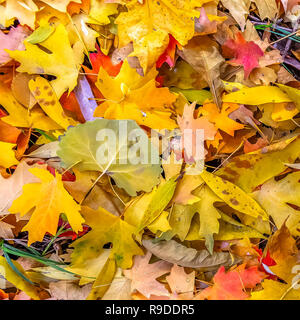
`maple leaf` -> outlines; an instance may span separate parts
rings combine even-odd
[[[192,300],[190,299],[193,298],[194,285],[195,281],[195,271],[192,272],[188,274],[186,273],[185,272],[184,268],[176,265],[173,265],[170,275],[167,276],[166,279],[174,296],[179,298],[180,299]]]
[[[187,44],[188,40],[192,38],[194,34],[194,17],[199,17],[200,13],[194,8],[200,7],[205,3],[210,1],[204,0],[195,0],[187,2],[183,0],[176,1],[172,0],[163,0],[159,1],[149,0],[145,0],[143,4],[137,1],[133,1],[127,4],[128,12],[124,12],[119,15],[115,22],[118,26],[118,31],[120,39],[119,47],[122,47],[133,41],[134,51],[130,56],[137,56],[144,71],[145,72],[152,67],[167,47],[169,42],[169,33],[183,46]]]
[[[234,120],[230,119],[228,115],[239,108],[239,104],[229,103],[223,103],[222,107],[220,112],[215,104],[211,103],[205,103],[202,109],[199,109],[199,113],[206,117],[209,121],[215,125],[216,129],[220,129],[228,134],[232,136],[234,136],[234,131],[239,130],[244,128],[244,125],[234,121]]]
[[[258,0],[253,0],[253,1],[256,5],[258,9],[261,19],[264,20],[265,18],[274,19],[275,17],[278,13],[278,6],[276,0],[266,0],[262,1]]]
[[[24,50],[25,48],[23,42],[24,39],[28,36],[30,32],[29,29],[21,26],[16,27],[18,28],[11,28],[7,34],[6,34],[1,31],[0,32],[0,64],[6,63],[11,60],[10,56],[9,55],[4,49],[15,50]]]
[[[145,297],[150,298],[151,295],[164,296],[170,296],[168,291],[163,284],[159,283],[156,279],[165,274],[170,272],[172,264],[161,260],[151,264],[149,264],[152,254],[148,251],[144,257],[139,256],[135,257],[133,267],[129,270],[124,270],[124,275],[129,279],[131,279],[131,291],[137,290],[145,296]]]
[[[234,59],[229,61],[230,64],[235,65],[243,65],[245,72],[245,79],[247,79],[253,69],[259,66],[258,62],[259,58],[263,57],[264,53],[257,44],[252,41],[248,42],[245,40],[241,32],[237,32],[235,40],[231,39],[226,41],[222,47],[224,55],[229,58],[234,57]]]
[[[72,49],[68,38],[68,34],[65,28],[61,23],[55,29],[55,31],[44,41],[38,45],[32,44],[26,41],[24,43],[26,50],[22,51],[14,50],[16,51],[7,50],[7,51],[11,57],[21,63],[17,70],[20,72],[26,72],[30,74],[46,74],[55,76],[58,79],[52,80],[51,84],[58,98],[67,90],[70,92],[74,89],[77,83],[78,72],[78,68],[81,58],[80,56],[74,54],[76,51]],[[42,50],[40,46],[44,47],[46,50]],[[60,43],[59,46],[56,44]]]
[[[225,272],[224,266],[222,266],[215,275],[213,279],[214,285],[202,291],[195,299],[204,300],[202,299],[213,300],[245,300],[249,296],[244,290],[249,288],[253,288],[264,279],[265,275],[261,272],[258,271],[257,266],[255,266],[245,269],[245,266],[241,266],[231,271]]]
[[[221,17],[214,15],[209,14],[207,15],[204,7],[202,7],[200,11],[200,16],[199,18],[195,20],[195,30],[197,31],[197,35],[205,35],[215,33],[217,32],[217,26],[228,18],[224,17]]]
[[[104,209],[100,207],[97,211],[91,209],[87,207],[82,207],[82,213],[85,219],[85,223],[93,229],[81,238],[77,240],[73,243],[74,249],[72,256],[72,266],[77,267],[85,263],[85,261],[97,258],[103,250],[104,245],[110,242],[112,243],[112,248],[110,254],[111,258],[115,260],[118,266],[124,269],[132,267],[132,257],[135,255],[143,255],[143,251],[136,243],[133,238],[135,231],[135,227],[122,220],[120,217],[115,216]]]
[[[97,87],[103,95],[105,99],[103,103],[99,105],[94,114],[97,117],[103,117],[109,119],[134,119],[139,125],[143,125],[155,129],[173,129],[177,126],[174,120],[170,119],[171,113],[170,107],[177,98],[166,88],[157,88],[155,79],[158,73],[154,67],[143,77],[138,74],[135,69],[131,68],[127,60],[125,60],[122,65],[120,72],[115,78],[110,77],[105,70],[101,68],[98,76]]]
[[[109,15],[113,15],[118,13],[118,4],[112,3],[108,3],[112,1],[98,0],[91,0],[90,3],[89,18],[88,22],[93,24],[106,25],[110,23]]]
[[[14,226],[5,222],[1,221],[0,222],[0,237],[4,239],[6,239],[13,238],[14,236],[12,230],[14,227]]]
[[[75,232],[82,231],[82,224],[84,220],[79,213],[80,207],[73,199],[63,187],[62,177],[57,171],[55,177],[45,169],[32,168],[28,171],[40,179],[41,183],[30,183],[23,186],[23,192],[21,196],[15,200],[9,210],[12,213],[19,213],[24,216],[34,208],[28,223],[23,229],[23,231],[28,231],[29,236],[28,241],[28,245],[30,245],[36,241],[42,241],[46,232],[55,235],[57,230],[58,222],[60,214],[64,213],[66,216],[72,228]]]
[[[0,203],[0,214],[4,214],[8,212],[8,210],[11,206],[13,201],[20,196],[22,192],[22,188],[24,184],[37,182],[40,180],[27,170],[31,167],[24,161],[21,161],[18,165],[13,174],[8,178],[4,178],[0,175],[0,192],[2,196]],[[42,166],[37,164],[33,166],[42,168]]]
[[[119,73],[123,62],[121,60],[121,62],[117,64],[113,64],[111,58],[103,53],[99,47],[100,46],[96,45],[97,52],[95,53],[90,53],[89,57],[92,65],[92,69],[87,68],[89,67],[83,66],[87,74],[87,78],[93,83],[97,81],[97,76],[100,70],[100,68],[104,68],[104,69],[108,74],[109,76],[116,77]]]
[[[49,289],[51,297],[54,300],[85,300],[87,297],[91,289],[91,285],[88,285],[81,287],[74,283],[70,283],[69,281],[59,281],[57,282],[53,282],[49,284]]]
[[[178,54],[191,65],[194,70],[201,75],[197,77],[200,77],[204,79],[211,90],[212,95],[215,103],[221,108],[221,93],[223,89],[223,84],[220,78],[220,71],[221,67],[225,60],[220,53],[218,48],[218,44],[207,36],[198,36],[190,40],[188,44],[178,51]]]
[[[299,281],[299,265],[297,257],[299,253],[295,241],[285,224],[269,238],[267,246],[270,250],[270,256],[276,258],[276,263],[271,264],[269,271],[272,273],[272,280],[267,279],[262,282],[263,290],[252,292],[251,296],[251,300],[299,300],[300,296],[300,290],[298,285]],[[285,280],[279,282],[278,279]]]
[[[279,230],[276,231],[269,239],[267,244],[268,254],[276,261],[280,263],[280,262],[284,260],[290,256],[294,256],[297,254],[298,250],[296,244],[296,242],[287,226],[286,227],[286,223],[284,223]]]
[[[76,3],[72,1],[69,4],[67,8],[67,12],[72,16],[74,14],[79,14],[81,10],[82,11],[86,13],[88,13],[90,8],[90,0],[81,0],[81,3]]]
[[[182,145],[185,146],[185,151],[187,158],[195,161],[199,160],[201,159],[197,159],[196,151],[197,151],[196,145],[200,142],[197,141],[197,130],[203,130],[204,134],[204,140],[213,140],[217,132],[213,123],[209,121],[209,117],[204,116],[194,119],[194,113],[196,104],[194,103],[191,105],[185,105],[182,117],[178,116],[177,122],[182,133]],[[192,130],[192,136],[189,135],[189,142],[185,144],[184,140],[185,130]]]

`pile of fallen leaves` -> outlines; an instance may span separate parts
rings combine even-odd
[[[300,234],[300,0],[291,0],[0,0],[0,299],[14,300],[31,299],[137,299],[195,299],[300,299],[298,239]],[[158,163],[132,163],[134,156],[124,142],[120,129],[122,122],[152,154],[158,155]],[[194,152],[200,145],[195,134],[204,129],[204,169]],[[105,147],[109,150],[112,144],[118,147],[117,152],[100,161],[98,152]],[[189,143],[191,147],[178,151],[178,143],[182,145],[185,129],[192,133]],[[107,129],[118,138],[104,140],[96,134]],[[169,141],[165,149],[161,141]]]

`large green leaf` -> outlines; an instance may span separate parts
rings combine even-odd
[[[57,154],[62,160],[65,167],[77,167],[79,171],[93,170],[108,174],[112,178],[120,188],[124,188],[130,196],[135,196],[137,191],[143,191],[150,192],[154,186],[159,183],[161,168],[157,151],[152,145],[145,132],[132,120],[118,120],[96,119],[69,129],[60,142]],[[137,154],[140,158],[146,160],[142,163],[136,163],[137,159]],[[157,160],[157,163],[152,163],[151,158]],[[107,133],[115,137],[105,137]],[[126,133],[129,138],[126,140]],[[139,149],[137,153],[134,150]]]

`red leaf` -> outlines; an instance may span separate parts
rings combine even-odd
[[[159,68],[166,62],[171,68],[174,67],[175,63],[175,58],[176,46],[178,45],[178,41],[171,35],[169,35],[169,43],[166,49],[162,55],[159,58],[156,63],[156,67]]]
[[[60,102],[64,109],[65,109],[72,112],[76,115],[78,121],[79,121],[82,123],[86,122],[85,121],[81,111],[80,106],[77,100],[74,92],[71,92],[69,95],[68,92],[65,92],[60,99]]]
[[[101,67],[105,69],[105,70],[109,75],[113,77],[117,76],[119,72],[122,65],[122,61],[118,64],[114,65],[112,62],[110,57],[103,54],[101,50],[97,44],[96,46],[97,52],[95,53],[91,53],[90,56],[90,60],[92,64],[92,69],[88,69],[87,67],[84,67],[85,71],[87,74],[87,78],[93,82],[96,82],[97,78],[96,73],[97,75],[98,74]],[[94,74],[96,75],[89,75],[90,72],[90,74]]]
[[[214,284],[212,287],[207,288],[200,293],[196,298],[202,300],[204,299],[213,300],[242,300],[247,299],[249,295],[245,291],[245,289],[253,288],[265,278],[265,274],[258,270],[257,266],[255,266],[245,269],[245,265],[242,265],[234,270],[226,272],[224,266],[221,267],[213,278]]]
[[[226,41],[226,42],[222,47],[223,53],[225,57],[230,58],[235,58],[229,61],[230,64],[235,65],[240,65],[244,67],[245,73],[245,79],[249,77],[250,74],[253,69],[259,66],[258,62],[259,58],[263,56],[264,52],[260,48],[259,46],[252,41],[249,42],[245,40],[241,32],[238,32],[235,40],[231,39]]]

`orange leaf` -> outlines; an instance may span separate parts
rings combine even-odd
[[[214,283],[212,287],[207,288],[200,293],[196,298],[200,300],[243,300],[249,296],[244,289],[253,288],[267,276],[265,274],[259,271],[257,266],[255,266],[245,269],[245,264],[233,270],[225,273],[225,266],[220,267],[213,279]]]
[[[234,103],[223,103],[221,111],[219,111],[218,107],[213,103],[207,103],[203,105],[203,109],[201,110],[204,116],[207,116],[210,122],[214,123],[216,128],[221,130],[232,136],[234,136],[234,131],[239,130],[244,128],[244,125],[236,122],[228,117],[228,115],[239,108],[239,105]]]

